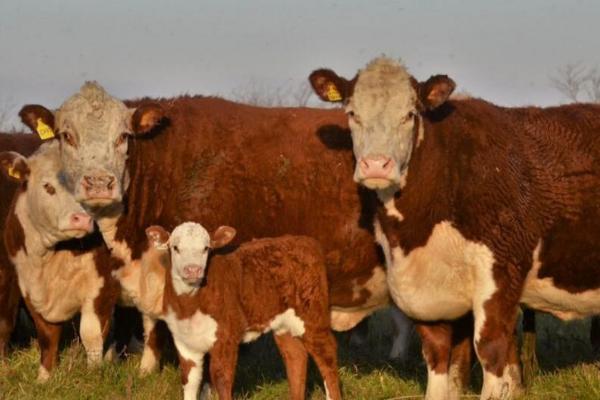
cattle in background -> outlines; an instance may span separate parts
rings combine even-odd
[[[5,174],[0,174],[0,287],[0,359],[5,356],[11,335],[13,331],[21,297],[19,292],[15,270],[8,256],[4,243],[4,232],[5,220],[12,201],[13,196],[17,188],[17,184],[13,179],[5,177]],[[37,135],[13,133],[0,133],[0,151],[14,151],[24,155],[28,156],[39,147],[41,141]]]
[[[193,97],[129,102],[129,108],[109,95],[96,84],[88,83],[54,113],[40,106],[25,106],[20,113],[24,122],[35,131],[40,119],[52,129],[61,142],[64,173],[68,186],[97,219],[104,238],[113,253],[126,263],[138,263],[147,248],[144,228],[157,223],[170,229],[185,221],[202,221],[208,229],[214,230],[220,222],[238,226],[238,241],[291,234],[312,236],[324,247],[329,278],[333,329],[348,330],[375,310],[389,304],[382,256],[373,235],[374,195],[356,185],[350,178],[353,162],[350,142],[344,138],[345,118],[340,111],[297,108],[268,109],[248,106],[214,98]],[[155,365],[151,352],[144,352],[145,370]],[[119,208],[126,190],[124,208]],[[127,133],[137,136],[129,141]]]
[[[4,241],[7,252],[17,274],[19,288],[35,324],[41,353],[41,362],[37,380],[45,381],[56,362],[62,323],[72,318],[77,313],[81,311],[80,336],[87,353],[89,364],[95,364],[101,360],[104,340],[108,331],[113,308],[119,293],[119,285],[107,269],[110,264],[110,255],[106,247],[93,242],[92,247],[97,249],[93,252],[83,248],[66,249],[68,240],[85,236],[94,230],[93,220],[67,190],[60,183],[58,142],[43,144],[29,159],[15,152],[0,152],[0,164],[7,176],[21,183],[13,197],[4,228]]]
[[[461,393],[454,375],[459,368],[449,351],[454,343],[452,335],[456,322],[448,322],[473,312],[475,349],[485,372],[481,398],[511,398],[521,386],[514,334],[519,302],[565,319],[600,313],[600,106],[581,104],[547,108],[502,108],[479,99],[447,101],[456,84],[445,75],[433,76],[425,82],[418,82],[396,61],[383,57],[373,61],[352,80],[346,80],[330,70],[317,70],[309,76],[313,88],[324,101],[343,101],[349,120],[356,160],[354,179],[362,185],[375,190],[379,198],[376,233],[389,261],[388,284],[394,302],[412,318],[428,322],[419,325],[428,372],[427,399],[455,398]]]

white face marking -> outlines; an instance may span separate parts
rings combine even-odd
[[[171,271],[173,279],[173,284],[178,294],[189,293],[195,291],[201,283],[205,273],[206,264],[210,248],[210,235],[199,223],[187,222],[176,227],[171,234],[169,241],[169,246],[171,253]]]
[[[466,240],[448,221],[443,221],[435,226],[429,239],[425,245],[414,249],[408,255],[399,247],[393,248],[391,252],[392,263],[387,275],[391,296],[400,309],[412,317],[421,320],[433,320],[458,318],[470,310],[473,304],[473,299],[480,295],[481,286],[474,290],[474,277],[480,270],[490,272],[494,261],[491,251],[484,245]]]
[[[290,308],[284,312],[276,316],[271,322],[269,326],[272,331],[277,335],[288,333],[293,336],[302,336],[305,331],[304,321],[297,316],[294,309]]]
[[[127,141],[124,135],[131,132],[130,123],[133,110],[127,108],[123,102],[111,96],[99,85],[93,82],[88,82],[82,86],[79,92],[67,99],[55,113],[56,134],[67,134],[68,138],[61,138],[61,158],[63,162],[66,185],[79,201],[84,201],[88,198],[82,186],[84,176],[111,176],[116,180],[112,194],[114,202],[120,202],[122,194],[128,185],[125,169],[125,164],[127,156]]]
[[[406,175],[406,170],[413,146],[415,123],[415,119],[420,117],[417,111],[417,93],[411,82],[411,77],[404,66],[397,61],[384,57],[380,57],[368,64],[366,68],[359,73],[353,94],[346,108],[346,112],[355,116],[349,118],[349,124],[352,134],[354,152],[357,162],[354,179],[368,187],[379,188],[394,184],[398,186]],[[372,182],[364,177],[359,166],[362,158],[381,156],[389,157],[396,163],[388,182]]]
[[[542,266],[540,259],[540,254],[542,246],[542,242],[540,239],[533,253],[533,264],[526,279],[522,298],[521,302],[532,308],[553,314],[557,317],[565,320],[577,318],[583,318],[591,315],[600,314],[600,289],[592,290],[574,294],[555,286],[552,278],[549,277],[541,279],[537,277]]]

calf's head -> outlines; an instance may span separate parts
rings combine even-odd
[[[104,207],[121,201],[128,182],[125,165],[128,147],[128,139],[130,135],[148,133],[163,117],[162,109],[157,104],[147,104],[134,109],[129,108],[121,101],[111,96],[97,83],[89,82],[82,86],[79,92],[67,99],[54,113],[40,105],[27,105],[22,108],[19,114],[24,124],[44,138],[49,139],[55,138],[59,140],[64,184],[77,200],[90,207]]]
[[[58,174],[60,165],[58,143],[48,143],[41,146],[38,151],[28,158],[14,152],[0,152],[0,163],[4,172],[12,179],[22,183],[21,188],[15,195],[22,196],[18,201],[24,201],[23,207],[15,210],[19,218],[27,218],[42,237],[45,245],[49,247],[63,240],[82,237],[94,230],[92,219],[75,199],[61,184]],[[27,214],[25,216],[19,215],[20,211]]]
[[[352,136],[354,154],[357,161],[354,176],[355,181],[371,189],[384,189],[390,187],[400,187],[404,186],[412,151],[423,135],[423,122],[421,114],[438,107],[445,102],[455,88],[454,82],[445,75],[433,76],[425,82],[417,82],[400,62],[381,56],[370,63],[351,80],[338,76],[334,71],[327,69],[320,69],[311,73],[309,80],[317,95],[323,100],[329,102],[340,102],[344,104]]]
[[[210,250],[222,247],[231,242],[236,233],[235,229],[227,226],[220,226],[211,236],[202,225],[192,222],[186,222],[176,227],[171,234],[159,226],[152,226],[146,229],[146,234],[151,246],[158,249],[168,249],[170,255],[171,271],[175,290],[188,292],[193,289],[199,287],[205,275],[208,257]]]

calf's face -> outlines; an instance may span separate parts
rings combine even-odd
[[[121,101],[111,96],[95,82],[87,82],[79,91],[64,102],[58,110],[52,112],[40,105],[28,105],[23,107],[19,114],[23,122],[45,139],[57,138],[60,143],[61,172],[65,185],[78,201],[89,207],[104,207],[121,201],[128,184],[128,179],[125,166],[128,148],[128,139],[130,135],[147,133],[164,117],[160,106],[153,104],[144,105],[134,109],[129,108]]]
[[[158,249],[168,248],[170,256],[172,277],[176,280],[191,287],[197,287],[202,283],[205,273],[210,250],[222,247],[231,242],[236,233],[235,229],[227,226],[220,226],[211,236],[202,225],[192,222],[186,222],[176,227],[171,234],[158,225],[147,228],[146,232],[150,245]]]
[[[16,195],[24,195],[26,216],[46,240],[46,244],[52,245],[60,241],[75,238],[80,238],[93,231],[93,220],[76,200],[71,193],[67,191],[61,183],[58,174],[60,164],[58,150],[58,143],[49,143],[44,145],[28,159],[15,152],[0,152],[0,162],[5,172],[10,178],[21,182],[23,192]]]
[[[354,154],[357,161],[353,180],[369,188],[382,189],[392,186],[403,187],[405,180],[412,151],[422,138],[423,123],[421,113],[437,107],[446,101],[456,86],[450,78],[440,75],[434,76],[424,83],[419,83],[410,75],[402,64],[389,58],[382,57],[374,60],[352,80],[348,80],[327,69],[316,70],[309,77],[310,83],[317,94],[323,101],[344,103],[352,136]]]

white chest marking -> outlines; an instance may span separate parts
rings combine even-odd
[[[184,345],[180,350],[185,358],[192,360],[196,359],[198,353],[204,353],[209,352],[216,340],[217,322],[209,315],[205,314],[200,311],[196,311],[190,318],[184,319],[178,319],[174,312],[169,308],[164,318],[176,341],[180,342]]]

